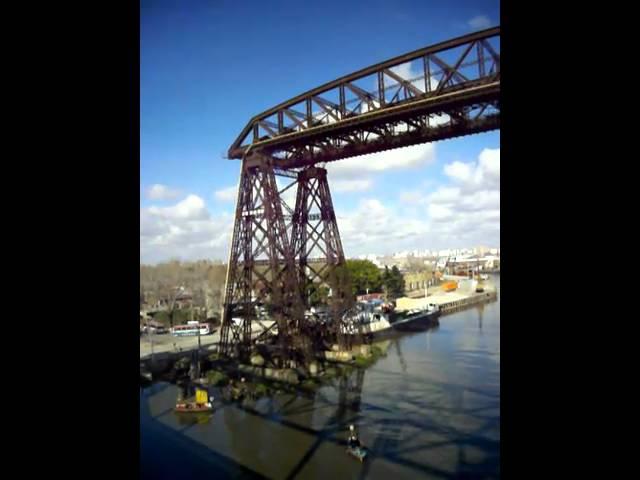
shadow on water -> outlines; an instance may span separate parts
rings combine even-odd
[[[357,369],[312,393],[280,394],[254,401],[217,405],[212,419],[175,419],[171,408],[167,409],[173,391],[167,392],[169,385],[157,384],[141,392],[141,473],[144,478],[201,478],[206,475],[218,478],[336,478],[500,478],[499,308],[489,307],[445,317],[439,332],[427,332],[394,341],[388,355],[366,371]],[[347,456],[345,450],[348,424],[356,424],[370,455],[363,464]],[[149,407],[148,398],[166,396]]]
[[[494,409],[500,406],[496,403],[480,408],[464,410],[449,408],[432,408],[431,412],[437,411],[463,414],[484,421],[480,427],[471,432],[441,425],[433,421],[410,418],[398,418],[392,411],[376,407],[346,396],[350,394],[361,395],[361,387],[364,377],[361,370],[360,388],[352,389],[346,383],[342,383],[339,393],[340,398],[334,413],[320,429],[313,429],[287,420],[279,415],[266,415],[247,407],[242,407],[246,412],[306,433],[312,434],[317,437],[289,474],[285,478],[290,479],[295,478],[325,442],[345,447],[346,443],[344,433],[352,422],[373,431],[380,432],[373,445],[369,446],[370,458],[362,467],[359,478],[365,478],[368,474],[374,459],[381,459],[410,469],[417,473],[439,478],[461,478],[461,474],[473,479],[474,475],[495,474],[498,468],[499,441],[494,441],[483,438],[482,433],[499,428],[499,420],[493,417],[483,417],[478,414],[488,409]],[[458,467],[454,473],[439,468],[435,465],[416,460],[415,456],[422,458],[430,450],[452,446],[458,448]],[[417,433],[427,431],[446,437],[443,441],[424,442],[417,445],[410,444],[416,435],[403,438],[402,433],[410,429]],[[464,458],[462,446],[473,447],[484,452],[486,457],[483,462],[467,463]],[[362,405],[379,411],[391,413],[393,417],[368,421],[360,412]],[[381,395],[380,400],[397,401],[398,392]],[[424,404],[407,398],[402,399],[408,403],[418,408],[423,408]],[[316,402],[315,409],[328,400],[324,399],[320,402]],[[445,385],[453,390],[457,387],[450,385]],[[289,410],[290,415],[295,410]]]
[[[434,478],[499,478],[499,460],[500,441],[486,438],[485,433],[499,431],[500,421],[494,416],[482,416],[483,411],[499,409],[499,402],[493,402],[486,406],[473,409],[465,409],[430,406],[422,415],[406,415],[399,418],[395,416],[372,420],[363,424],[368,430],[379,432],[370,448],[370,459],[363,467],[359,478],[366,478],[369,474],[375,459],[380,459],[412,469],[416,473],[421,473]],[[458,453],[455,471],[442,469],[434,463],[426,462],[431,450],[455,448]],[[443,421],[439,418],[434,419],[434,414],[464,416],[467,421],[471,419],[481,424],[473,429],[456,427]],[[424,410],[424,403],[410,399],[400,392],[379,396],[382,401],[401,401],[418,409]],[[480,461],[467,462],[464,454],[465,448],[474,448],[484,459]],[[425,431],[437,439],[424,441],[419,439]]]
[[[140,466],[140,478],[151,479],[192,479],[208,477],[215,473],[215,478],[258,479],[268,478],[229,458],[210,449],[185,435],[185,429],[180,431],[181,435],[176,435],[177,431],[157,420],[168,414],[173,414],[173,408],[164,410],[152,417],[147,401],[140,401],[141,432]],[[198,419],[185,420],[186,428],[199,423]],[[164,385],[156,393],[166,389],[169,385]]]
[[[187,428],[177,430],[163,424],[160,420],[166,415],[173,415],[173,408],[167,408],[152,416],[147,399],[164,391],[169,386],[156,384],[142,393],[140,405],[141,429],[145,431],[141,453],[141,477],[146,478],[195,478],[202,473],[210,475],[215,468],[217,478],[268,478],[229,458],[216,452],[185,435],[190,426],[206,423],[210,419],[203,415],[201,419],[179,415],[178,424]],[[351,376],[339,379],[338,402],[334,402],[319,392],[303,395],[290,394],[282,396],[280,406],[270,399],[260,410],[248,402],[229,404],[221,406],[219,410],[233,410],[240,411],[270,423],[274,423],[315,437],[313,443],[299,459],[288,474],[283,477],[289,479],[296,478],[321,445],[325,442],[346,446],[346,433],[349,423],[357,423],[359,419],[360,398],[364,376],[364,370],[356,370]],[[299,415],[310,414],[328,406],[336,408],[321,428],[315,428],[295,422],[291,418]],[[238,435],[231,435],[232,450],[242,452],[242,435],[255,435],[256,432],[243,431]],[[228,414],[223,411],[225,424],[234,432],[237,426]],[[162,440],[171,436],[171,453],[167,452]],[[184,471],[176,469],[179,464],[186,466]],[[153,459],[148,453],[154,450]],[[254,428],[260,423],[253,423]]]
[[[246,403],[226,405],[221,408],[239,410],[253,417],[313,436],[313,441],[286,476],[281,478],[292,479],[297,477],[325,443],[346,447],[346,432],[351,422],[378,434],[374,443],[368,446],[370,457],[362,466],[358,478],[366,478],[374,460],[379,459],[411,469],[417,474],[425,474],[434,478],[461,478],[461,474],[472,475],[496,473],[498,460],[497,454],[490,453],[499,451],[499,441],[490,441],[480,436],[484,431],[499,427],[499,419],[478,417],[484,409],[497,408],[495,404],[480,408],[463,411],[453,408],[431,407],[431,412],[455,412],[485,420],[476,431],[467,432],[426,419],[421,420],[409,416],[398,418],[395,412],[361,400],[365,370],[357,370],[348,378],[340,379],[337,402],[330,399],[321,392],[306,398],[293,394],[284,397],[281,404],[271,401],[259,408]],[[179,431],[183,450],[175,464],[187,465],[185,472],[179,472],[179,478],[195,478],[206,471],[210,474],[215,468],[217,478],[268,478],[226,456],[215,451],[184,435],[189,428],[201,422],[194,418],[178,422],[187,427]],[[422,459],[429,450],[456,445],[459,450],[458,471],[451,472],[417,459]],[[319,429],[302,424],[290,419],[298,415],[311,413],[327,406],[334,407],[333,412]],[[401,401],[418,409],[425,407],[422,402],[410,398],[404,392],[390,392],[376,394],[376,401],[383,403]],[[460,445],[469,446],[489,452],[483,464],[473,463],[465,473],[467,465]],[[156,424],[154,431],[175,437],[177,431],[155,420],[171,413],[172,409],[164,410],[152,418],[146,405],[147,414]],[[416,433],[427,431],[447,438],[443,440],[412,444]],[[147,473],[154,472],[149,478],[174,478],[174,464],[168,470],[151,468]],[[360,414],[362,409],[378,412],[391,418],[369,419]],[[244,454],[241,435],[232,435],[232,449]],[[414,431],[415,435],[403,435],[406,431]],[[400,375],[393,372],[386,372],[386,375]],[[234,431],[238,424],[229,424]],[[255,433],[246,431],[243,435],[251,435]],[[441,385],[455,390],[455,386]],[[140,402],[143,409],[147,402]],[[170,454],[165,460],[172,461]]]

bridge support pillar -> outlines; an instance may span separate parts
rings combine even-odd
[[[345,259],[327,178],[327,170],[313,166],[303,169],[298,173],[296,202],[292,218],[292,250],[296,263],[301,294],[305,307],[309,307],[313,296],[323,298],[330,290],[331,296],[329,300],[331,320],[327,333],[336,338],[341,347],[350,348],[354,336],[345,333],[357,333],[345,318],[345,313],[353,307],[351,284],[345,265]]]
[[[245,361],[249,358],[253,344],[266,338],[267,334],[252,337],[252,329],[262,309],[266,309],[277,326],[278,357],[282,360],[281,367],[293,360],[314,361],[313,346],[322,347],[325,339],[330,344],[336,342],[343,348],[350,348],[359,328],[349,318],[348,311],[354,306],[350,280],[345,265],[345,258],[340,238],[325,169],[312,166],[296,172],[286,172],[287,176],[294,177],[297,188],[295,208],[291,211],[291,225],[286,225],[282,199],[276,181],[276,172],[268,159],[259,163],[254,157],[250,162],[243,160],[228,267],[221,332],[220,353],[228,357],[238,357]],[[330,319],[328,323],[305,318],[305,310],[312,302],[312,297],[327,300],[330,307]]]
[[[244,159],[243,163],[237,201],[233,234],[228,267],[221,330],[220,353],[226,356],[248,360],[252,343],[252,325],[257,319],[262,308],[267,309],[276,323],[279,342],[279,357],[285,364],[290,358],[292,339],[304,318],[304,311],[300,296],[293,256],[291,251],[273,167],[267,161],[253,166]]]

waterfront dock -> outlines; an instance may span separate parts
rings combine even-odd
[[[442,316],[470,308],[476,305],[497,301],[497,290],[491,285],[485,287],[484,292],[463,292],[458,290],[450,292],[438,290],[429,293],[428,297],[414,298],[405,297],[399,300],[398,306],[400,310],[406,310],[423,307],[429,303],[439,305]],[[198,336],[180,337],[175,337],[170,334],[156,335],[145,335],[140,340],[140,361],[146,364],[151,360],[152,345],[153,340],[153,353],[154,361],[158,362],[174,361],[181,357],[189,355],[198,349]],[[200,337],[201,353],[206,354],[217,352],[220,339],[220,326],[212,334]],[[252,336],[256,336],[271,325],[271,321],[257,322],[252,331]]]
[[[429,302],[437,304],[440,308],[442,316],[469,308],[476,305],[491,302],[497,300],[497,292],[494,290],[478,293],[474,293],[466,295],[459,295],[463,298],[456,298],[452,299],[445,296],[441,296],[438,298],[429,297]]]
[[[476,305],[491,302],[497,300],[497,289],[492,285],[486,285],[483,292],[454,290],[447,292],[438,288],[431,292],[428,292],[428,296],[425,298],[424,294],[420,297],[404,297],[397,300],[397,307],[398,311],[424,308],[429,304],[434,304],[439,306],[442,314],[444,315],[452,313],[472,307]]]

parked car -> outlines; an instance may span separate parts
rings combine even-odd
[[[159,334],[165,334],[169,333],[169,331],[166,327],[162,326],[150,326],[149,329],[150,333]]]

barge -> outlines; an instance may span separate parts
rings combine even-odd
[[[430,304],[425,310],[410,310],[402,315],[398,314],[395,320],[391,325],[394,330],[402,332],[411,332],[422,331],[434,326],[439,325],[440,309],[436,305]]]
[[[400,332],[412,332],[423,331],[439,324],[438,319],[440,315],[440,308],[436,305],[430,304],[426,309],[416,309],[405,312],[395,312],[391,309],[382,307],[372,307],[368,305],[360,305],[354,316],[356,322],[349,322],[352,327],[353,331],[344,331],[345,334],[352,335],[362,334],[371,339],[382,339],[386,337],[393,336]]]

